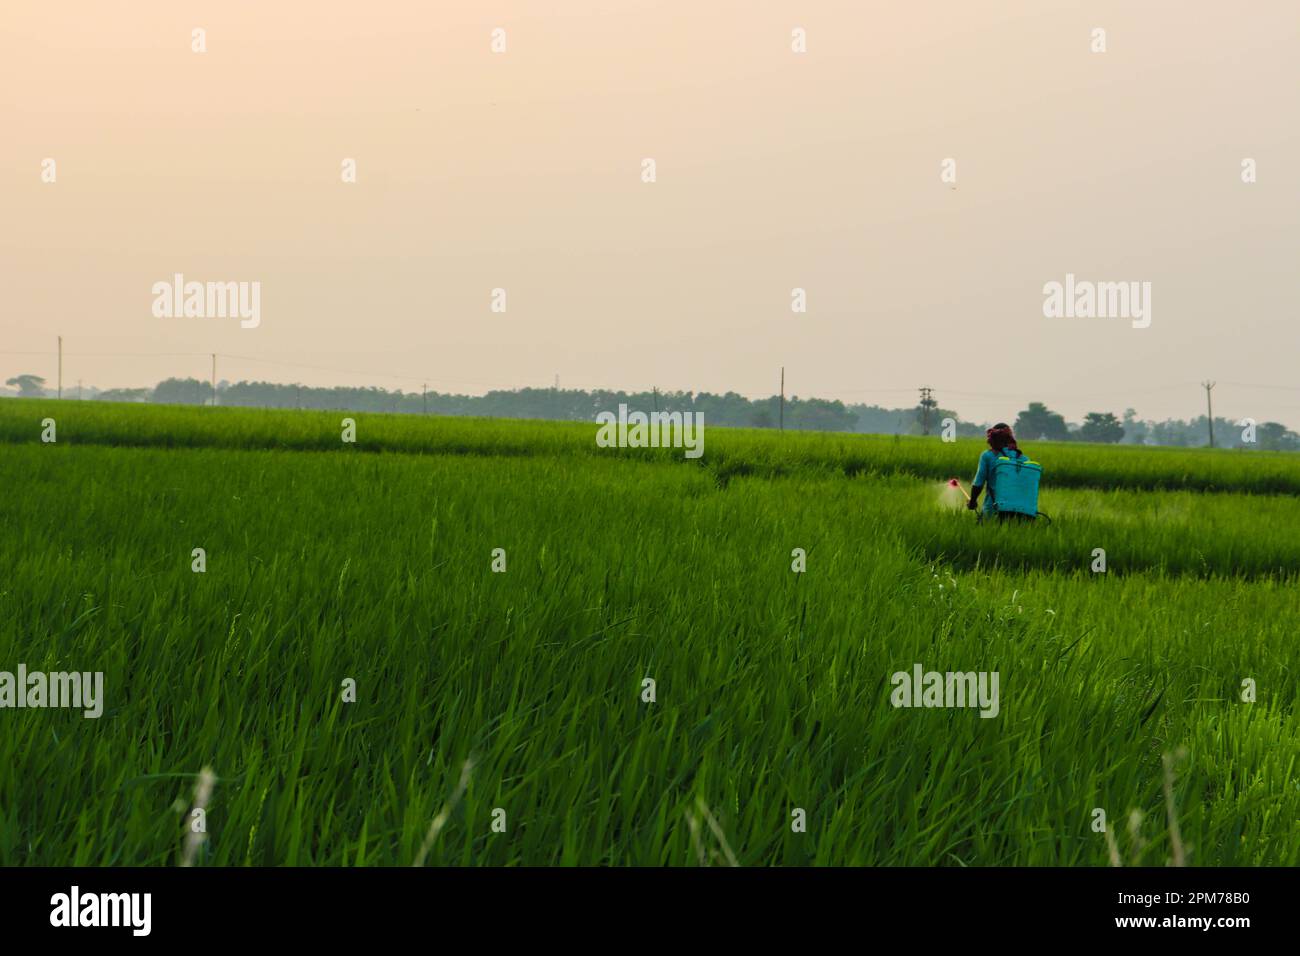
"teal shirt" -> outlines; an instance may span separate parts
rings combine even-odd
[[[977,473],[972,484],[984,488],[984,494],[981,508],[984,514],[992,515],[994,511],[994,499],[989,487],[994,466],[999,456],[997,452],[990,449],[984,451],[979,458]],[[1014,460],[1024,457],[1023,453],[1009,449],[1004,449],[1002,453]]]

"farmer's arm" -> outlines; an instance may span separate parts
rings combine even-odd
[[[967,506],[970,511],[977,508],[980,495],[987,481],[988,463],[988,452],[981,454],[976,475],[972,482],[972,487]]]

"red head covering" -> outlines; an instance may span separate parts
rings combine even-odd
[[[1010,426],[1005,423],[998,423],[986,431],[986,436],[989,446],[995,451],[1001,451],[1006,448],[1018,451],[1018,446]]]

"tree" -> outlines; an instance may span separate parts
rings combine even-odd
[[[909,426],[905,423],[912,421],[915,409],[891,409],[872,405],[856,404],[847,407],[857,416],[854,430],[861,433],[892,434],[902,431],[906,431]]]
[[[842,402],[819,399],[800,399],[796,395],[787,401],[786,410],[786,426],[798,430],[833,431],[852,431],[856,423],[856,415],[846,409]]]
[[[38,398],[44,395],[45,378],[30,374],[22,374],[6,380],[7,385],[19,387],[19,397],[28,398]]]
[[[1068,427],[1062,415],[1053,412],[1040,402],[1030,402],[1028,408],[1019,413],[1012,428],[1017,436],[1026,440],[1068,440],[1070,436]]]
[[[1079,430],[1079,439],[1090,442],[1117,443],[1124,437],[1125,431],[1119,419],[1112,413],[1088,412]]]
[[[147,402],[152,394],[152,390],[148,388],[113,388],[99,393],[97,399],[101,401],[120,402]]]
[[[1153,444],[1162,446],[1185,447],[1194,445],[1191,430],[1186,422],[1173,419],[1169,419],[1159,422],[1151,422],[1149,432]]]
[[[1122,421],[1124,432],[1124,444],[1145,444],[1148,430],[1147,422],[1138,419],[1136,410],[1132,408],[1126,408]]]
[[[1259,447],[1264,450],[1293,451],[1300,450],[1300,436],[1279,423],[1273,422],[1265,422],[1258,426],[1257,435]]]
[[[170,378],[159,383],[155,388],[152,395],[152,402],[163,404],[201,405],[206,403],[211,395],[211,386],[209,382],[191,378],[182,379]]]

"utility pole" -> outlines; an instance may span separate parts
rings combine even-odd
[[[928,436],[930,433],[930,409],[937,407],[937,403],[932,396],[933,389],[929,387],[922,387],[920,390],[920,400],[919,405],[922,412],[922,419],[923,435]]]
[[[211,357],[212,361],[212,374],[211,378],[212,398],[212,405],[214,408],[217,404],[217,389],[216,384],[217,380],[216,371],[216,353],[212,353]]]
[[[62,337],[58,335],[58,374],[57,378],[58,384],[58,398],[62,399],[62,359],[63,355],[62,350]]]
[[[652,386],[653,393],[654,411],[658,414],[658,393],[657,386]]]
[[[779,420],[779,429],[783,434],[784,426],[784,367],[781,367],[780,405]]]
[[[1213,426],[1213,420],[1211,396],[1211,391],[1216,383],[1209,381],[1201,383],[1206,390],[1207,404],[1207,418],[1209,434],[1209,447],[1214,449],[1215,445]]]
[[[422,387],[423,412],[426,416],[428,412],[427,401],[427,383],[424,383]]]

